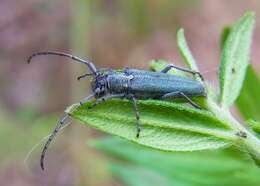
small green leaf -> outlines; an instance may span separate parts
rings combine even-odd
[[[250,128],[260,136],[260,122],[258,121],[252,120],[251,120],[247,121],[247,122]]]
[[[259,108],[260,102],[260,81],[256,73],[251,65],[249,65],[247,69],[247,71],[244,83],[239,96],[236,102],[237,107],[239,111],[246,121],[247,120],[252,119],[260,121],[260,106]]]
[[[220,48],[223,49],[224,47],[224,45],[227,39],[229,34],[230,34],[232,27],[228,26],[224,27],[224,28],[221,34],[220,43]]]
[[[184,33],[184,28],[183,30],[182,28],[178,30],[177,35],[177,45],[180,53],[186,64],[191,70],[196,71],[198,72],[199,70],[197,66],[196,62],[187,44]]]
[[[254,26],[254,13],[250,13],[245,14],[232,28],[231,31],[228,35],[222,52],[219,76],[220,86],[220,101],[222,106],[227,107],[231,106],[238,96],[240,92],[242,86],[246,71],[247,66],[249,61],[249,57],[252,34]]]
[[[144,168],[141,170],[149,170],[158,175],[165,180],[170,181],[172,185],[180,186],[187,185],[193,186],[216,185],[246,185],[255,186],[259,185],[260,179],[259,175],[260,171],[248,157],[247,155],[240,151],[232,149],[213,151],[189,152],[191,153],[179,152],[172,153],[170,152],[165,152],[143,147],[117,138],[104,138],[106,139],[99,140],[94,143],[97,148],[112,157],[123,160],[133,168],[135,166]]]
[[[148,63],[150,64],[150,69],[153,71],[159,72],[163,70],[166,66],[170,64],[168,61],[162,60],[152,60]],[[184,72],[173,68],[166,73],[171,74],[179,76],[188,77],[186,76],[190,75],[189,73],[185,72]]]
[[[152,60],[148,63],[150,64],[150,69],[153,71],[159,72],[161,71],[169,64],[168,61],[163,60],[159,59],[161,60]]]
[[[208,149],[215,149],[231,145],[233,141],[237,139],[235,133],[223,122],[217,119],[209,112],[165,101],[152,100],[138,101],[138,106],[140,113],[140,121],[142,125],[142,130],[139,138],[136,138],[136,118],[130,101],[115,99],[103,103],[91,109],[87,109],[93,102],[86,103],[85,105],[78,107],[73,106],[66,110],[72,117],[81,121],[84,123],[108,133],[116,135],[143,145],[158,149],[170,151],[190,151]]]

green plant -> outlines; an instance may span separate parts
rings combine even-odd
[[[144,147],[115,137],[113,138],[105,138],[94,142],[93,145],[107,155],[114,158],[110,166],[112,173],[124,181],[127,185],[140,186],[148,185],[153,186],[168,186],[172,185],[181,186],[198,186],[211,185],[218,186],[223,185],[228,186],[232,185],[236,186],[243,185],[257,186],[260,182],[260,177],[258,176],[260,172],[259,168],[251,161],[249,159],[246,153],[237,150],[233,148],[228,148],[224,150],[212,151],[180,152],[166,152]]]
[[[111,144],[102,145],[103,141],[99,143],[102,150],[116,154],[116,147],[118,142],[118,151],[122,151],[125,155],[120,154],[120,157],[138,165],[139,166],[128,165],[130,169],[126,169],[119,165],[113,166],[115,171],[122,178],[128,178],[123,175],[138,171],[141,175],[144,174],[158,175],[158,179],[165,182],[165,185],[171,185],[170,183],[177,185],[232,185],[246,184],[255,185],[260,182],[258,177],[259,171],[249,160],[244,161],[240,154],[233,148],[237,148],[244,152],[245,156],[251,157],[257,164],[260,157],[260,140],[257,134],[252,130],[259,131],[259,123],[251,121],[249,125],[243,124],[237,121],[232,115],[229,109],[233,104],[239,95],[237,103],[239,110],[243,113],[246,102],[245,96],[254,95],[249,91],[242,87],[245,77],[248,68],[246,80],[250,76],[255,82],[259,83],[258,79],[253,72],[251,65],[248,69],[251,40],[254,24],[254,14],[250,12],[244,15],[232,28],[226,29],[223,35],[221,43],[223,47],[219,72],[220,90],[219,95],[206,82],[205,85],[208,94],[207,98],[200,100],[196,100],[206,109],[202,110],[194,109],[183,104],[156,100],[138,101],[140,109],[142,128],[143,128],[140,139],[135,138],[135,120],[131,105],[128,101],[116,100],[112,100],[98,106],[94,109],[86,109],[92,103],[88,103],[80,107],[73,105],[66,110],[71,116],[91,126],[134,142],[156,150],[152,150],[125,142],[119,142],[112,140]],[[191,53],[186,42],[183,29],[177,32],[177,44],[182,57],[190,69],[198,71],[196,62]],[[150,159],[150,163],[142,163],[149,160],[138,156],[138,162],[133,155],[133,154],[143,150],[145,155],[148,150],[149,157],[157,153],[161,154],[156,157],[163,160],[156,162],[156,159]],[[250,110],[253,114],[248,113],[244,115],[247,119],[259,117],[257,107],[252,101],[250,106]],[[153,62],[151,66],[154,70],[158,70],[166,65],[163,61]],[[225,147],[229,150],[184,153],[183,151],[192,151],[218,149]],[[208,161],[208,166],[199,167],[204,160]],[[234,173],[226,179],[220,178],[230,172]],[[190,157],[191,162],[182,161],[182,157]],[[198,173],[189,173],[190,168],[200,172]],[[128,185],[138,185],[138,183],[129,181]],[[131,153],[128,155],[127,147],[131,148]],[[177,165],[178,172],[173,170]],[[175,152],[159,152],[157,150]],[[248,88],[251,82],[246,82]],[[243,93],[239,96],[241,89]],[[257,87],[254,92],[258,92]],[[176,73],[174,70],[170,73]]]

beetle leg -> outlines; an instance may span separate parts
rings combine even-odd
[[[96,101],[89,107],[90,109],[96,106],[101,103],[106,101],[107,100],[114,98],[121,98],[125,96],[125,94],[114,94],[106,96],[96,99]]]
[[[134,112],[135,110],[136,119],[137,123],[136,121],[137,132],[136,137],[139,138],[140,133],[141,129],[140,120],[140,115],[138,110],[136,98],[135,99],[134,95],[131,95],[130,98],[132,100],[133,106]]]
[[[174,68],[181,71],[190,73],[194,75],[197,74],[203,82],[204,78],[203,77],[199,72],[195,71],[194,71],[187,69],[175,66],[171,64],[167,65],[163,70],[161,70],[162,73],[166,73],[172,68]]]
[[[92,94],[82,99],[79,103],[79,105],[82,105],[90,100],[95,97],[95,94]]]
[[[186,99],[188,103],[194,107],[194,108],[201,109],[201,107],[191,100],[187,95],[182,92],[178,91],[174,92],[168,93],[162,96],[161,99],[165,99],[172,98],[180,97],[180,96]]]

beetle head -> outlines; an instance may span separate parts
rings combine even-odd
[[[91,82],[91,85],[93,93],[94,93],[96,98],[98,98],[104,96],[107,92],[108,87],[107,84],[108,86],[107,79],[107,74],[106,74],[99,72],[93,79]]]

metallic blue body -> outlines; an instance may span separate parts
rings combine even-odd
[[[191,78],[178,76],[160,72],[156,72],[134,69],[126,69],[122,71],[110,71],[105,75],[101,79],[105,80],[107,85],[106,89],[108,90],[110,94],[118,94],[122,93],[134,95],[136,99],[159,99],[166,94],[176,92],[181,92],[190,97],[206,96],[204,86],[200,82],[195,80]],[[181,95],[177,95],[174,97],[181,97]]]

